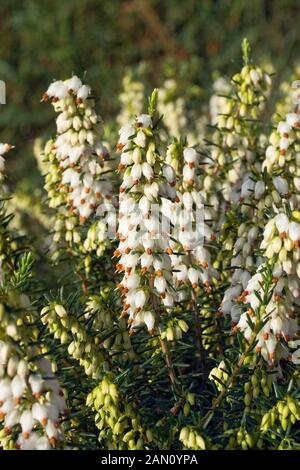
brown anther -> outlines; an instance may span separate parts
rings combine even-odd
[[[263,335],[263,338],[266,342],[269,338],[269,333],[265,332]]]
[[[55,446],[57,442],[57,439],[55,437],[51,437],[50,439],[49,437],[49,441],[52,446]]]
[[[47,93],[43,93],[42,97],[41,98],[40,102],[45,102],[49,100],[49,95],[48,97]]]
[[[188,162],[188,167],[192,169],[195,168],[195,163],[194,162],[190,162],[189,164]]]
[[[161,270],[157,270],[156,272],[155,270],[155,274],[157,277],[161,277],[163,274],[163,272]]]
[[[122,150],[124,148],[124,144],[118,143],[116,146],[116,147],[118,150]]]
[[[279,153],[280,153],[281,156],[285,156],[286,154],[286,150],[285,149],[281,149]]]
[[[85,204],[85,200],[86,201],[83,197],[80,201],[81,206],[82,205]]]
[[[166,293],[161,293],[160,296],[161,299],[165,299],[166,295]]]
[[[125,250],[125,254],[128,254],[132,251],[131,250],[128,246]]]
[[[80,224],[84,224],[86,222],[87,218],[84,216],[80,216]]]
[[[208,281],[205,281],[204,286],[205,284],[205,290],[209,295],[212,291],[212,287],[209,285]]]
[[[287,237],[287,233],[286,232],[282,232],[279,234],[279,238],[282,240],[283,240]]]
[[[192,286],[193,289],[195,289],[199,286],[198,285],[197,283],[193,283]]]
[[[220,318],[223,317],[223,314],[221,310],[219,309],[216,313],[216,318]]]
[[[173,253],[173,251],[170,247],[165,250],[165,251],[168,255],[172,255]]]
[[[98,199],[102,198],[101,197],[101,196],[100,192],[96,192],[95,194],[95,198]]]
[[[293,247],[295,248],[299,248],[300,246],[300,240],[297,240],[293,242]]]
[[[202,260],[201,265],[203,269],[207,269],[208,268],[208,264],[207,261],[203,261]]]
[[[27,432],[23,432],[22,435],[25,440],[27,440],[29,438],[30,434]]]
[[[91,188],[87,187],[85,187],[84,190],[87,194],[89,193]]]
[[[152,252],[151,248],[147,248],[146,251],[147,254],[150,255],[152,254]]]

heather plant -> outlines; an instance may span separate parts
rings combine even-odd
[[[212,93],[197,111],[189,105],[198,85],[185,91],[180,79],[168,77],[146,99],[147,84],[126,74],[120,99],[120,111],[114,122],[104,117],[97,96],[84,79],[77,76],[51,82],[42,97],[41,107],[53,106],[54,133],[36,141],[34,150],[44,183],[44,191],[23,195],[20,189],[14,194],[5,173],[5,159],[13,150],[11,145],[0,144],[1,201],[0,212],[0,446],[4,449],[96,449],[141,450],[298,449],[300,412],[299,375],[300,216],[299,197],[299,84],[296,69],[290,84],[282,86],[286,93],[272,108],[272,76],[252,60],[249,42],[242,41],[242,66],[230,79],[220,76],[213,84]],[[33,219],[36,232],[25,222]]]

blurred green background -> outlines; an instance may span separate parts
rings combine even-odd
[[[122,86],[122,78],[126,68],[145,63],[144,77],[149,87],[161,85],[167,69],[172,70],[175,75],[186,74],[188,80],[201,86],[206,93],[208,101],[213,71],[228,75],[240,66],[240,45],[243,37],[247,36],[250,41],[255,59],[261,62],[271,61],[275,67],[278,81],[288,74],[298,60],[300,43],[299,26],[299,0],[160,0],[1,0],[0,6],[1,30],[0,53],[0,78],[7,83],[7,104],[2,106],[0,116],[1,140],[11,142],[17,146],[10,158],[11,176],[16,182],[26,177],[31,184],[35,184],[38,177],[32,150],[33,140],[39,136],[49,136],[53,132],[55,123],[53,110],[48,104],[40,104],[40,97],[52,79],[65,79],[73,72],[81,76],[86,72],[87,81],[92,85],[100,99],[101,113],[106,122],[118,113],[118,95]]]

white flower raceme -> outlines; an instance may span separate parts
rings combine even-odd
[[[62,415],[67,408],[63,393],[57,379],[52,371],[52,363],[44,357],[46,351],[45,346],[39,346],[36,341],[40,331],[36,328],[37,313],[32,306],[28,296],[14,288],[10,278],[11,274],[11,267],[15,262],[13,255],[2,240],[0,256],[2,260],[1,266],[5,273],[2,277],[0,308],[0,445],[2,449],[18,448],[23,449],[47,450],[57,446],[62,446],[64,437],[60,421]],[[56,440],[49,440],[46,431],[46,425],[52,421],[57,430]],[[11,243],[9,230],[5,238]],[[1,147],[4,152],[9,148],[5,145]],[[54,417],[50,410],[56,411]]]
[[[264,136],[254,139],[249,139],[249,135],[252,135],[257,126],[256,121],[264,106],[265,101],[270,89],[271,80],[269,76],[256,66],[245,65],[240,72],[233,77],[231,95],[223,99],[222,105],[215,123],[216,129],[212,137],[214,145],[212,149],[211,155],[216,164],[220,166],[217,178],[212,176],[214,188],[218,187],[227,203],[236,203],[241,198],[248,196],[250,191],[254,191],[254,183],[249,177],[249,169],[250,165],[257,166],[257,154],[264,145]],[[232,94],[236,93],[238,99]]]
[[[219,77],[213,84],[213,89],[214,93],[210,99],[209,103],[210,123],[213,125],[217,124],[218,117],[222,112],[227,103],[226,102],[227,98],[225,97],[231,92],[231,84],[223,77]]]
[[[181,255],[172,255],[171,259],[173,270],[173,277],[176,285],[191,284],[194,289],[201,284],[208,288],[210,284],[211,279],[218,276],[217,271],[211,267],[211,256],[208,249],[203,246],[215,239],[214,235],[210,227],[205,221],[206,214],[202,196],[199,190],[199,179],[197,173],[199,169],[199,155],[194,148],[185,147],[184,149],[180,142],[174,142],[169,146],[167,160],[171,166],[166,168],[172,173],[175,171],[182,172],[182,177],[178,179],[176,187],[177,191],[177,199],[175,203],[169,202],[163,205],[162,209],[165,215],[169,215],[174,226],[173,239],[171,243],[173,251],[179,253],[184,253]],[[174,176],[169,176],[170,183],[174,184]],[[171,170],[173,164],[174,171]]]
[[[157,316],[160,311],[173,306],[175,295],[172,286],[172,276],[170,236],[167,217],[162,218],[162,208],[164,203],[174,201],[176,197],[175,182],[175,173],[164,163],[163,158],[159,155],[157,145],[157,130],[153,128],[152,117],[146,114],[138,115],[133,125],[127,125],[120,130],[118,148],[122,150],[119,168],[124,171],[123,180],[120,188],[119,205],[119,222],[117,235],[119,239],[119,246],[115,253],[119,258],[116,268],[125,275],[119,285],[123,298],[123,314],[129,316],[129,322],[132,332],[141,325],[145,324],[149,332],[153,333],[157,320]]]
[[[59,114],[57,120],[57,136],[52,145],[51,149],[59,165],[54,181],[57,186],[56,191],[64,189],[66,202],[73,213],[79,215],[82,223],[86,221],[90,216],[97,213],[97,209],[103,202],[110,203],[112,196],[112,186],[109,180],[102,174],[108,172],[107,161],[109,154],[102,141],[103,129],[101,120],[96,113],[94,100],[90,97],[91,91],[90,87],[82,83],[78,77],[74,76],[67,80],[52,83],[44,95],[43,100],[51,99],[55,110]],[[62,204],[58,195],[58,203]]]
[[[263,326],[257,334],[257,339],[256,352],[260,353],[267,362],[272,366],[282,358],[287,358],[289,355],[289,349],[281,343],[280,339],[284,339],[286,343],[297,335],[299,327],[295,317],[294,296],[299,297],[300,290],[298,280],[295,276],[290,278],[284,277],[278,277],[282,272],[279,266],[276,266],[273,271],[274,277],[274,286],[271,299],[265,308],[261,309],[261,313],[263,322]],[[264,290],[265,280],[262,273],[264,265],[259,272],[251,278],[248,283],[243,294],[245,302],[250,305],[250,309],[242,314],[236,327],[242,332],[249,341],[253,334],[253,330],[249,318],[255,325],[257,320],[256,311],[260,309],[261,304],[260,300],[264,295]]]
[[[15,148],[11,145],[6,143],[0,143],[0,178],[3,178],[3,176],[5,169],[5,163],[4,154],[5,154],[13,148]]]
[[[299,164],[300,158],[298,152],[297,136],[300,123],[300,114],[292,112],[286,115],[285,121],[281,121],[278,123],[277,130],[273,131],[270,137],[269,145],[267,149],[264,167],[270,172],[275,167],[282,168],[288,164],[293,166],[293,160],[296,164],[294,175],[294,185],[299,178],[300,174],[297,168]],[[293,153],[296,148],[297,153]]]
[[[270,77],[258,67],[250,65],[245,65],[240,74],[234,75],[232,86],[236,89],[238,100],[228,98],[227,103],[217,122],[217,129],[216,138],[219,134],[220,148],[213,149],[213,153],[227,170],[223,176],[220,185],[224,200],[220,207],[218,222],[221,229],[220,238],[223,247],[228,251],[230,258],[223,257],[222,262],[227,268],[231,266],[232,276],[229,280],[229,285],[225,292],[219,310],[222,314],[231,314],[233,324],[237,324],[241,312],[240,297],[249,279],[261,262],[255,251],[259,249],[261,228],[264,222],[256,207],[260,204],[266,190],[265,182],[260,179],[263,152],[266,146],[265,136],[259,130],[257,121],[264,106],[265,98],[270,89]],[[238,228],[234,231],[229,229],[233,220],[238,221]]]
[[[117,121],[120,126],[124,126],[136,115],[141,114],[143,105],[144,97],[144,86],[142,82],[135,80],[133,80],[131,76],[128,74],[124,76],[122,83],[123,85],[123,89],[119,96],[119,100],[121,105],[121,109],[119,114],[117,117]]]
[[[38,360],[34,362],[30,361],[25,357],[20,356],[20,352],[8,336],[6,340],[0,340],[0,421],[3,425],[4,437],[0,438],[2,446],[13,437],[16,448],[23,450],[29,449],[40,450],[48,450],[61,444],[64,437],[60,425],[60,418],[67,410],[63,392],[52,370],[51,362],[44,358]],[[49,438],[46,427],[51,423],[56,428],[56,435]],[[31,349],[27,352],[32,356],[36,355],[37,350]],[[6,318],[2,316],[2,321],[6,322]]]
[[[158,97],[158,110],[160,114],[164,116],[164,122],[170,135],[179,138],[182,132],[186,128],[187,120],[185,114],[185,103],[183,98],[175,95],[178,95],[177,88],[177,82],[173,79],[167,79],[164,84],[159,90]]]
[[[270,139],[270,145],[267,149],[264,163],[264,167],[271,177],[268,187],[269,194],[265,199],[267,220],[264,229],[260,248],[266,261],[262,262],[256,273],[250,280],[241,296],[241,300],[250,305],[250,310],[242,314],[237,326],[244,334],[248,340],[254,331],[246,317],[250,315],[253,325],[257,323],[257,313],[259,310],[264,322],[262,328],[257,334],[257,350],[271,365],[278,364],[280,359],[289,357],[288,341],[296,339],[299,332],[297,314],[299,306],[300,282],[300,270],[299,266],[300,254],[299,192],[295,176],[297,172],[298,138],[298,112],[286,115],[286,120],[279,123],[277,131],[272,133]],[[265,295],[263,273],[268,265],[272,267],[273,284],[268,300],[262,300]],[[296,110],[300,109],[298,104]]]
[[[169,137],[180,139],[182,135],[185,135],[189,145],[196,145],[204,136],[208,122],[206,105],[202,105],[200,114],[193,111],[191,104],[195,102],[195,92],[197,93],[197,87],[189,88],[182,88],[182,84],[175,78],[167,78],[158,91],[158,112],[164,117],[163,124]]]

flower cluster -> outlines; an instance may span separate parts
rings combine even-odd
[[[112,374],[106,374],[99,384],[87,397],[87,404],[96,410],[96,424],[100,432],[99,437],[100,441],[105,441],[109,449],[128,450],[141,450],[146,447],[154,440],[154,432],[150,429],[145,429],[137,412],[130,403],[128,403],[121,398],[120,393],[114,382],[114,378]]]
[[[298,126],[298,113],[288,113],[285,121],[279,122],[276,132],[271,133],[270,144],[266,151],[264,166],[269,175],[268,187],[269,197],[268,212],[274,213],[272,217],[268,216],[264,229],[260,247],[266,260],[258,268],[257,272],[249,281],[242,295],[251,308],[252,313],[263,307],[261,314],[264,320],[264,324],[257,335],[257,349],[270,364],[278,363],[280,358],[289,358],[288,342],[297,336],[299,329],[297,318],[297,313],[299,293],[299,252],[300,225],[298,221],[299,198],[297,187],[297,170],[293,166],[297,158],[298,145],[296,138]],[[272,278],[272,285],[269,297],[265,304],[261,306],[262,293],[265,288],[265,280],[263,274],[267,262],[271,266]],[[239,321],[238,326],[248,338],[251,334],[247,317],[247,313],[243,313]],[[285,345],[280,342],[280,338],[284,339]],[[296,112],[298,108],[298,102],[296,102]],[[256,323],[255,314],[253,323]]]
[[[177,197],[176,202],[164,201],[163,210],[165,215],[169,215],[174,228],[173,240],[171,244],[173,250],[176,254],[171,256],[173,271],[174,284],[178,286],[185,284],[191,285],[195,289],[200,283],[206,287],[209,287],[212,277],[218,277],[218,273],[212,266],[210,252],[203,246],[215,239],[213,232],[205,220],[208,214],[203,203],[202,194],[199,189],[198,170],[199,172],[199,155],[194,148],[188,147],[184,147],[181,142],[174,142],[168,147],[167,154],[167,162],[173,167],[175,172],[183,176],[177,179],[176,187],[177,193]]]
[[[142,82],[135,80],[134,81],[129,73],[123,79],[123,89],[119,96],[119,100],[121,107],[120,113],[117,117],[117,121],[120,126],[126,125],[134,116],[141,114],[143,106],[144,96],[144,87]]]
[[[70,356],[79,361],[79,364],[83,366],[87,376],[98,378],[101,370],[101,366],[105,360],[105,356],[97,338],[93,338],[86,330],[84,326],[74,315],[70,314],[66,308],[60,303],[54,302],[44,307],[41,312],[41,318],[43,323],[48,326],[49,330],[60,343],[68,345],[68,352]]]
[[[60,427],[60,416],[66,412],[67,408],[63,392],[53,372],[50,361],[44,358],[39,359],[34,362],[24,359],[10,341],[0,341],[0,418],[3,423],[3,430],[0,435],[1,445],[5,448],[13,447],[23,450],[48,450],[61,444],[63,440],[63,433]],[[31,354],[34,355],[34,349]]]
[[[159,90],[158,95],[158,109],[159,113],[165,117],[164,122],[167,129],[170,135],[179,139],[182,134],[182,131],[186,128],[187,122],[185,111],[185,102],[183,98],[179,96],[175,96],[178,94],[177,85],[176,81],[173,79],[167,79],[164,84]]]
[[[12,145],[5,143],[0,143],[0,180],[2,180],[4,176],[5,168],[5,162],[4,155],[12,149],[13,147]]]
[[[53,82],[43,96],[43,100],[51,99],[55,111],[59,113],[57,120],[57,137],[53,142],[52,151],[58,164],[55,178],[53,182],[51,172],[51,183],[56,185],[59,180],[59,189],[63,189],[66,193],[66,202],[71,212],[80,216],[81,223],[85,222],[91,215],[96,213],[100,204],[108,204],[108,210],[111,204],[112,192],[111,182],[102,174],[108,171],[106,161],[109,157],[108,151],[102,142],[103,130],[101,120],[95,111],[95,101],[90,97],[91,91],[89,86],[82,83],[76,75],[67,80]]]
[[[176,176],[172,167],[164,163],[163,159],[159,152],[157,140],[157,131],[154,126],[152,116],[144,114],[137,117],[133,125],[123,127],[120,131],[120,136],[118,146],[122,151],[119,168],[124,171],[123,181],[120,187],[119,210],[119,225],[117,234],[120,242],[115,254],[120,258],[117,265],[117,271],[125,273],[119,287],[124,297],[123,315],[128,315],[132,331],[144,323],[147,327],[149,332],[153,333],[156,322],[156,315],[161,309],[173,307],[175,294],[171,284],[172,274],[170,237],[167,225],[168,219],[162,219],[162,206],[165,201],[175,201],[176,195]]]

